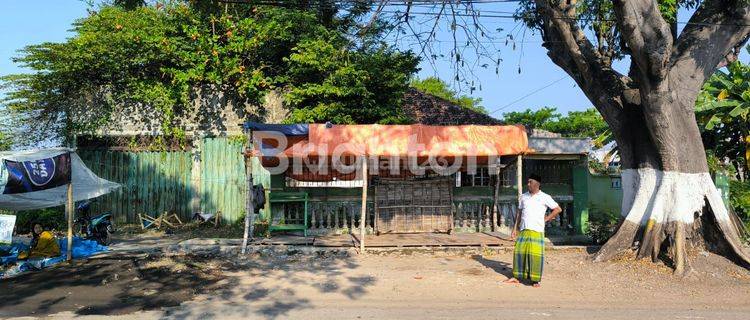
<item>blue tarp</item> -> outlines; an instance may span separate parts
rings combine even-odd
[[[28,250],[28,246],[22,243],[14,243],[10,245],[0,246],[0,251],[8,252],[10,254],[0,257],[0,264],[4,265],[13,263],[17,263],[17,265],[4,272],[0,272],[0,278],[6,278],[16,276],[21,273],[32,270],[36,270],[51,266],[60,262],[65,261],[67,252],[67,238],[62,238],[57,240],[62,255],[56,257],[40,259],[33,259],[18,261],[17,258],[20,252]],[[109,250],[106,246],[99,245],[96,241],[83,239],[78,237],[74,237],[72,254],[74,259],[79,259],[88,257],[100,252]]]
[[[283,124],[266,124],[254,122],[246,122],[244,126],[245,130],[262,131],[269,131],[278,132],[283,134],[287,136],[304,136],[309,134],[309,124],[291,124],[287,125]]]

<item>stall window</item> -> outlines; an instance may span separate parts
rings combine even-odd
[[[469,186],[493,186],[494,178],[489,174],[489,168],[483,167],[485,168],[477,168],[475,173],[460,172],[456,177],[460,177],[460,186],[464,187]]]

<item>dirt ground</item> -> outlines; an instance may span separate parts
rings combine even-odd
[[[223,278],[220,261],[198,256],[184,257],[163,257],[142,255],[134,256],[121,256],[117,255],[75,262],[70,265],[63,263],[39,272],[27,273],[14,278],[0,281],[0,318],[23,316],[43,316],[60,312],[71,311],[78,315],[108,315],[127,314],[142,310],[149,310],[178,305],[182,302],[192,299],[197,294],[219,288],[215,284]]]
[[[0,282],[0,317],[34,316],[38,317],[69,318],[90,315],[109,315],[127,319],[167,318],[172,319],[216,318],[289,319],[425,319],[537,319],[541,318],[572,319],[747,319],[750,312],[750,272],[717,255],[706,253],[694,255],[695,276],[687,280],[672,277],[670,268],[645,261],[622,260],[605,263],[590,263],[587,252],[578,251],[548,251],[542,288],[501,283],[510,273],[512,253],[488,251],[478,254],[407,252],[358,255],[334,253],[300,254],[255,254],[246,258],[189,256],[175,257],[140,256],[94,259],[72,266],[64,266]]]

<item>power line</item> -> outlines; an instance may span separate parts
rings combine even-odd
[[[382,5],[387,6],[397,6],[420,5],[445,5],[450,2],[430,0],[404,0],[398,1],[388,0],[386,1],[382,1]],[[263,4],[270,3],[277,4],[298,5],[303,4],[298,2],[279,0],[218,0],[218,2],[236,3],[243,4]],[[355,3],[364,4],[370,4],[373,6],[381,5],[381,1],[359,0],[335,0],[324,3],[320,2],[308,3],[304,5],[311,6],[333,4],[351,4]],[[455,3],[459,5],[468,4],[501,3],[514,2],[519,2],[522,0],[465,0]]]
[[[288,6],[292,7],[304,5],[303,4],[286,1],[276,0],[250,0],[246,1],[242,0],[217,0],[221,3],[253,5],[265,5]],[[381,6],[388,7],[404,7],[429,6],[448,5],[447,3],[438,1],[424,0],[412,0],[410,1],[401,1],[397,2],[391,1],[386,1]],[[374,7],[382,4],[381,3],[364,0],[349,1],[343,0],[335,0],[325,3],[316,2],[304,4],[305,7],[313,8],[316,7],[320,8],[332,4],[369,4]],[[470,1],[463,1],[455,4],[462,5],[486,4],[501,3],[516,3],[522,0],[472,0]]]
[[[482,10],[477,10],[476,13],[469,14],[467,13],[448,13],[420,12],[410,11],[409,15],[440,16],[450,16],[467,17],[486,18],[511,19],[516,20],[522,18],[522,17],[515,15],[491,14],[481,14]],[[547,17],[547,19],[551,19],[571,21],[592,22],[617,22],[617,20],[613,19],[583,18],[577,17],[576,18],[570,17]],[[676,24],[706,26],[734,26],[749,27],[750,24],[733,24],[711,23],[677,21]],[[395,11],[380,11],[383,13],[404,14],[407,12]]]
[[[497,112],[507,108],[518,102],[519,102],[530,96],[539,92],[563,80],[567,78],[568,76],[566,75],[550,83],[531,92],[507,104],[488,113],[488,115],[491,115]]]
[[[484,10],[478,9],[471,13],[463,13],[455,12],[447,13],[421,12],[409,11],[407,15],[455,16],[463,17],[510,19],[516,20],[522,17],[516,15],[512,12],[502,11]],[[425,0],[411,0],[412,3],[384,1],[383,6],[390,7],[400,6],[417,7],[428,7],[446,6],[445,2]],[[219,2],[224,3],[255,5],[284,6],[294,6],[294,3],[286,2],[279,0],[260,0],[256,1],[250,0],[246,1],[240,0],[218,0]],[[571,21],[592,22],[618,22],[614,19],[582,18],[578,17],[547,17],[547,19],[554,19]],[[467,0],[455,4],[460,5],[481,4],[504,3],[516,3],[522,0]],[[737,26],[748,27],[750,24],[728,24],[678,21],[677,24],[686,25],[711,26]],[[371,6],[376,6],[382,4],[364,0],[334,0],[328,3],[337,4],[371,4]],[[326,5],[322,3],[311,3],[306,5],[311,8],[322,8]],[[407,11],[381,11],[381,13],[402,14],[407,14]],[[457,8],[456,11],[466,11],[462,8]],[[482,14],[483,11],[490,14]]]

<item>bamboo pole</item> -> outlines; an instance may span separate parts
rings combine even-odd
[[[362,191],[360,223],[360,253],[364,253],[365,249],[365,240],[366,214],[367,209],[366,207],[367,195],[368,181],[368,177],[367,158],[363,156],[362,171],[362,176],[363,182]]]
[[[248,238],[251,237],[254,230],[254,195],[252,173],[252,158],[250,154],[245,154],[246,186],[247,184],[246,206],[246,210],[243,240],[241,251],[242,256],[246,253],[246,249],[248,242]],[[248,147],[251,146],[252,137],[252,133],[249,128],[246,133]]]
[[[72,259],[73,234],[73,229],[74,213],[73,206],[74,208],[73,201],[73,197],[72,176],[71,181],[68,185],[67,190],[67,199],[65,208],[68,219],[67,242],[67,253],[66,260],[70,262]]]

